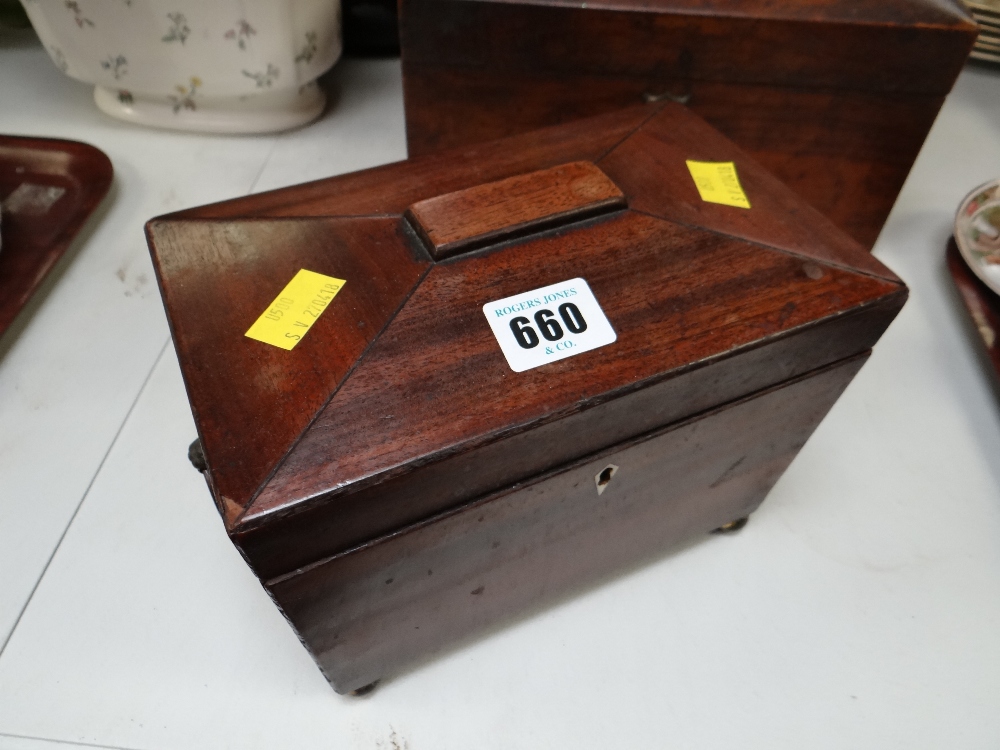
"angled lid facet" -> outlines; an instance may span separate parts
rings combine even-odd
[[[176,347],[207,460],[210,479],[227,520],[234,521],[288,450],[412,291],[429,264],[405,240],[398,220],[391,218],[347,218],[196,220],[165,219],[151,222],[147,233],[157,249],[158,272]],[[301,268],[345,280],[343,289],[291,352],[245,337],[247,331]]]

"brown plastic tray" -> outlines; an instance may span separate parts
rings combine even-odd
[[[103,152],[89,145],[73,141],[0,135],[0,204],[3,208],[0,223],[0,335],[4,333],[68,247],[87,219],[108,192],[113,176],[112,164]]]

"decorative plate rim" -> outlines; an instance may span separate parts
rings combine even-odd
[[[984,191],[1000,188],[1000,177],[979,185],[967,194],[960,203],[956,212],[953,228],[954,237],[960,253],[966,264],[981,281],[996,294],[1000,295],[1000,280],[992,278],[983,270],[981,260],[973,249],[969,246],[959,223],[964,219],[968,206],[973,199]],[[999,196],[996,203],[1000,203]]]

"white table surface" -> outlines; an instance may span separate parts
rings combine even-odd
[[[363,699],[335,695],[228,540],[201,478],[187,463],[186,447],[195,434],[142,233],[144,220],[168,211],[393,161],[406,156],[399,61],[342,62],[330,79],[338,94],[322,120],[300,131],[271,137],[211,137],[144,130],[116,122],[95,110],[89,88],[60,75],[31,33],[0,32],[0,133],[81,139],[106,151],[115,166],[115,186],[102,209],[0,347],[0,750],[53,750],[75,746],[164,750],[170,748],[359,748],[461,750],[472,748],[1000,748],[1000,408],[943,265],[953,210],[970,188],[1000,174],[1000,72],[967,68],[937,121],[875,249],[911,286],[911,298],[862,371],[745,529],[737,535],[700,539],[656,563],[393,679]]]

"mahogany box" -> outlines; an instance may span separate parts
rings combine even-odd
[[[680,540],[739,522],[757,507],[869,355],[907,296],[906,286],[870,254],[687,108],[658,102],[510,138],[165,216],[148,223],[148,239],[203,450],[205,476],[229,536],[338,692],[355,691],[464,640],[662,553]]]
[[[502,137],[663,97],[684,103],[747,151],[791,188],[869,249],[874,243],[915,158],[976,37],[978,29],[957,0],[604,0],[594,3],[568,3],[561,0],[400,0],[400,28],[409,155]]]

